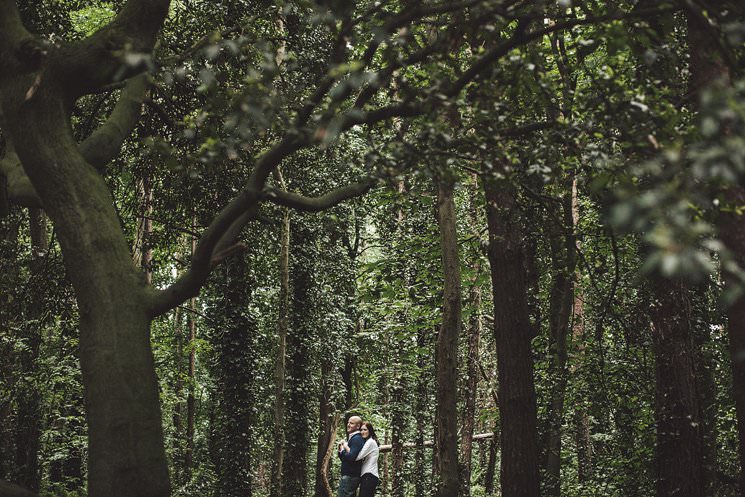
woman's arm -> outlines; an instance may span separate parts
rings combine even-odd
[[[377,446],[376,442],[370,437],[365,443],[365,444],[358,455],[356,459],[358,461],[363,459],[369,455]]]

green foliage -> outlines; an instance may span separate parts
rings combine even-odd
[[[704,93],[700,104],[686,98],[688,53],[683,12],[586,22],[510,49],[454,97],[447,89],[492,47],[516,33],[523,19],[530,29],[641,9],[627,2],[504,3],[484,0],[454,13],[417,15],[430,4],[399,2],[173,2],[156,50],[152,86],[141,121],[119,156],[104,171],[128,242],[139,251],[152,250],[152,260],[143,267],[161,289],[189,268],[193,240],[241,190],[260,157],[288,136],[305,144],[280,165],[288,190],[315,197],[369,175],[379,180],[369,195],[318,214],[292,214],[291,327],[288,339],[285,432],[299,497],[313,485],[322,396],[334,416],[354,409],[376,425],[381,441],[434,438],[434,344],[441,321],[443,275],[435,213],[437,180],[455,181],[464,304],[463,323],[482,318],[476,432],[494,431],[501,418],[492,396],[498,388],[491,278],[485,252],[489,242],[481,184],[495,178],[516,186],[519,207],[511,214],[524,225],[526,264],[535,268],[529,299],[539,420],[547,419],[551,397],[563,375],[567,382],[562,425],[562,495],[645,496],[654,493],[655,395],[649,312],[653,300],[640,274],[688,277],[708,286],[694,301],[698,350],[712,377],[698,370],[707,395],[708,437],[722,475],[737,474],[737,434],[725,326],[718,306],[717,272],[730,263],[715,229],[719,214],[743,211],[721,194],[726,187],[741,184],[745,167],[745,85],[739,68],[733,85]],[[277,362],[280,225],[284,209],[266,204],[240,237],[236,255],[220,264],[196,301],[153,322],[151,336],[174,496],[267,494],[273,447],[274,368]],[[69,496],[85,494],[86,431],[77,351],[77,311],[54,236],[42,274],[34,274],[26,216],[15,209],[0,230],[0,478],[18,473],[12,461],[20,396],[37,393],[42,427],[39,457],[43,492]],[[579,243],[573,297],[582,300],[584,314],[571,317],[566,370],[552,370],[548,333],[553,269],[548,241],[551,227]],[[26,25],[52,41],[84,38],[109,22],[123,2],[18,2]],[[75,103],[73,132],[80,141],[105,120],[119,92],[86,97]],[[420,459],[408,448],[400,475],[407,497],[430,487],[431,449]],[[728,13],[718,24],[735,60],[742,61],[743,21]],[[417,115],[349,126],[375,110],[404,103],[415,105]],[[580,222],[569,226],[557,211],[576,179]],[[472,496],[485,496],[486,453],[473,456]],[[459,406],[463,404],[469,326],[464,326],[460,339]],[[583,421],[593,453],[590,473],[582,474],[582,445],[575,432]],[[297,117],[320,83],[331,82],[305,121]],[[34,350],[29,337],[36,329],[44,339],[30,369],[19,366]],[[194,434],[187,440],[186,416],[189,391],[194,400]],[[415,20],[390,21],[403,8]],[[41,288],[38,315],[28,306]],[[479,305],[468,297],[474,288],[482,291]],[[333,51],[336,39],[343,39],[341,57]],[[188,320],[193,320],[197,337],[189,338]],[[372,95],[357,106],[355,100],[369,90]],[[184,470],[190,445],[193,466]],[[192,352],[196,373],[188,372]]]

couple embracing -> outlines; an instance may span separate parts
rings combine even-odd
[[[379,445],[372,423],[365,422],[358,416],[351,416],[347,423],[347,439],[339,444],[338,455],[341,461],[341,477],[337,497],[355,497],[359,486],[359,497],[373,497],[379,481],[378,467]]]

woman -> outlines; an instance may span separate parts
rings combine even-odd
[[[380,480],[378,471],[379,443],[372,424],[369,422],[363,422],[360,429],[360,434],[366,441],[357,458],[358,461],[362,460],[361,478],[358,497],[373,497]],[[348,452],[350,447],[343,441],[344,450]]]

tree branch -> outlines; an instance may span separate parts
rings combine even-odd
[[[80,144],[80,152],[91,165],[100,170],[118,154],[123,142],[128,138],[139,120],[141,115],[142,105],[149,89],[148,74],[141,74],[129,80],[111,114],[105,122]]]
[[[670,8],[661,8],[641,10],[633,13],[612,14],[603,16],[590,17],[582,19],[572,18],[562,22],[558,22],[545,28],[527,32],[527,21],[521,20],[512,37],[489,50],[472,64],[460,77],[444,89],[443,94],[450,98],[457,96],[467,84],[473,80],[492,64],[515,48],[520,47],[554,32],[565,30],[578,26],[632,18],[642,18],[670,11]]]
[[[374,185],[375,181],[371,178],[366,181],[352,184],[334,190],[318,197],[308,197],[295,193],[273,188],[265,190],[265,199],[276,204],[302,211],[309,212],[319,212],[330,208],[346,200],[363,195]]]
[[[69,96],[74,98],[95,92],[102,87],[116,81],[125,79],[143,71],[145,59],[141,56],[152,51],[158,32],[168,13],[170,0],[129,0],[109,24],[79,43],[64,45],[57,55],[59,59],[55,66],[59,80]]]
[[[34,40],[31,34],[27,31],[23,25],[15,0],[0,0],[0,80],[7,75],[11,75],[17,72],[27,65],[23,59],[23,53],[22,46],[27,46],[29,43],[34,44]]]
[[[125,87],[111,114],[104,124],[97,129],[79,145],[79,149],[85,160],[96,168],[100,170],[117,155],[123,143],[139,120],[141,108],[148,89],[148,77],[145,73],[131,79]],[[42,202],[25,172],[11,140],[6,137],[7,148],[5,156],[0,162],[0,173],[6,177],[9,200],[15,204],[27,207],[42,207]]]
[[[222,241],[228,238],[224,235],[233,232],[236,228],[236,223],[241,223],[240,219],[250,219],[257,211],[260,200],[259,191],[251,188],[247,188],[224,208],[220,212],[203,233],[192,256],[191,267],[180,276],[174,283],[164,290],[152,290],[150,294],[150,302],[149,309],[151,317],[156,317],[170,310],[189,298],[196,296],[208,277],[212,266],[212,260],[216,247],[230,244]]]

